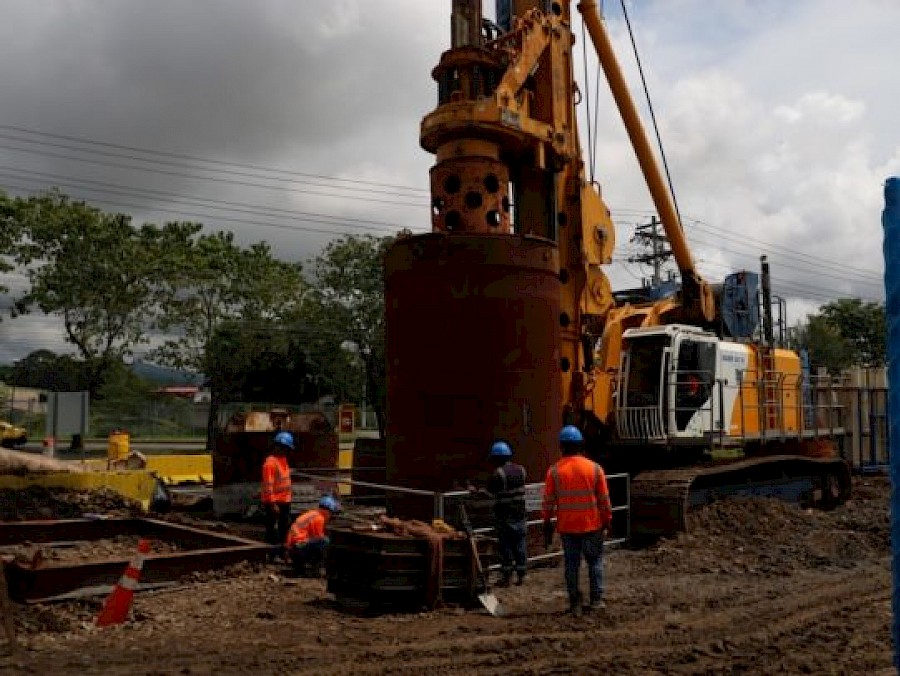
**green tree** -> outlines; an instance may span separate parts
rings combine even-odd
[[[216,332],[207,348],[207,364],[211,390],[216,392],[221,402],[259,402],[289,404],[299,404],[312,399],[314,388],[309,373],[304,340],[281,327],[249,327],[242,320],[227,320]]]
[[[231,232],[200,234],[200,225],[183,224],[171,227],[164,237],[168,251],[161,304],[166,310],[160,315],[156,327],[169,337],[152,352],[152,357],[161,363],[205,373],[210,378],[211,402],[207,439],[212,442],[219,407],[232,394],[224,373],[236,378],[237,374],[227,363],[227,351],[209,350],[215,338],[226,325],[233,330],[221,334],[220,341],[227,345],[229,341],[240,340],[239,327],[262,331],[277,326],[283,317],[294,314],[296,305],[307,287],[300,265],[276,260],[266,243],[257,243],[245,249],[237,245]],[[238,359],[235,368],[246,368],[249,362]]]
[[[10,369],[9,382],[18,387],[25,387],[57,391],[79,391],[88,389],[88,374],[84,363],[73,358],[69,355],[58,355],[49,350],[36,350],[14,363]]]
[[[73,201],[61,193],[53,192],[39,196],[15,199],[6,206],[7,216],[24,234],[16,253],[16,262],[24,268],[31,287],[15,304],[15,313],[27,313],[36,310],[62,318],[66,340],[76,348],[88,371],[89,390],[94,395],[102,385],[105,373],[135,347],[147,341],[147,328],[154,309],[159,272],[155,265],[159,252],[160,230],[151,224],[134,229],[128,215],[103,212],[82,202]]]
[[[386,403],[385,320],[383,265],[385,253],[394,240],[394,237],[355,236],[350,235],[331,241],[316,259],[315,274],[323,311],[319,319],[323,333],[345,351],[348,347],[352,350],[363,373],[365,391],[359,395],[373,403],[382,433],[384,425],[383,415]]]
[[[849,341],[853,348],[852,364],[864,366],[883,366],[886,362],[886,321],[884,304],[875,302],[864,302],[857,298],[835,300],[820,307],[819,312],[828,324],[836,329],[845,340]]]
[[[795,349],[806,349],[809,355],[809,359],[811,367],[824,367],[832,375],[837,375],[853,364],[854,347],[851,342],[844,338],[836,327],[829,323],[825,317],[820,315],[808,315],[806,324],[801,324],[795,327],[794,335],[790,345]]]
[[[808,316],[806,324],[796,327],[792,347],[808,349],[811,365],[826,367],[830,373],[835,375],[852,366],[880,366],[886,363],[886,329],[885,310],[883,304],[872,302],[864,302],[859,299],[840,299],[822,305],[817,314]]]
[[[4,192],[0,191],[0,274],[12,271],[14,267],[11,262],[15,255],[22,229],[20,224],[15,216],[14,201],[7,197]],[[8,293],[9,289],[6,285],[0,284],[0,294]]]

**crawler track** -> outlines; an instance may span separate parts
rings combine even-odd
[[[813,507],[832,508],[844,502],[850,496],[851,486],[849,467],[841,459],[780,455],[759,457],[724,463],[688,468],[642,472],[631,481],[632,534],[638,537],[657,537],[688,530],[690,509],[727,496],[770,496]]]

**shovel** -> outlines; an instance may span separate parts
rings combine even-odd
[[[500,617],[504,615],[504,611],[499,600],[490,590],[485,572],[483,568],[477,547],[473,530],[466,511],[465,506],[460,504],[460,516],[463,527],[470,545],[478,574],[480,578],[484,591],[478,595],[478,599],[486,610],[493,616]]]

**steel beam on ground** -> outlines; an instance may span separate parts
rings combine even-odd
[[[140,583],[149,585],[177,581],[189,573],[207,571],[246,561],[263,562],[270,547],[260,542],[183,525],[152,519],[132,518],[128,519],[81,519],[12,523],[0,523],[0,545],[26,543],[48,543],[62,541],[92,541],[124,535],[132,535],[174,543],[185,550],[167,554],[151,554],[146,557]],[[114,584],[130,561],[126,558],[92,561],[73,564],[44,563],[36,568],[16,561],[6,567],[10,597],[18,601],[34,602],[70,594],[80,589]]]

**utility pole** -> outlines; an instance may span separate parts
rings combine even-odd
[[[649,223],[635,226],[635,233],[630,240],[632,243],[637,242],[649,249],[649,253],[629,257],[627,261],[632,263],[649,264],[653,265],[653,275],[650,281],[650,286],[658,286],[663,282],[661,274],[663,264],[673,256],[673,252],[667,245],[667,237],[660,232],[660,222],[655,215]]]

